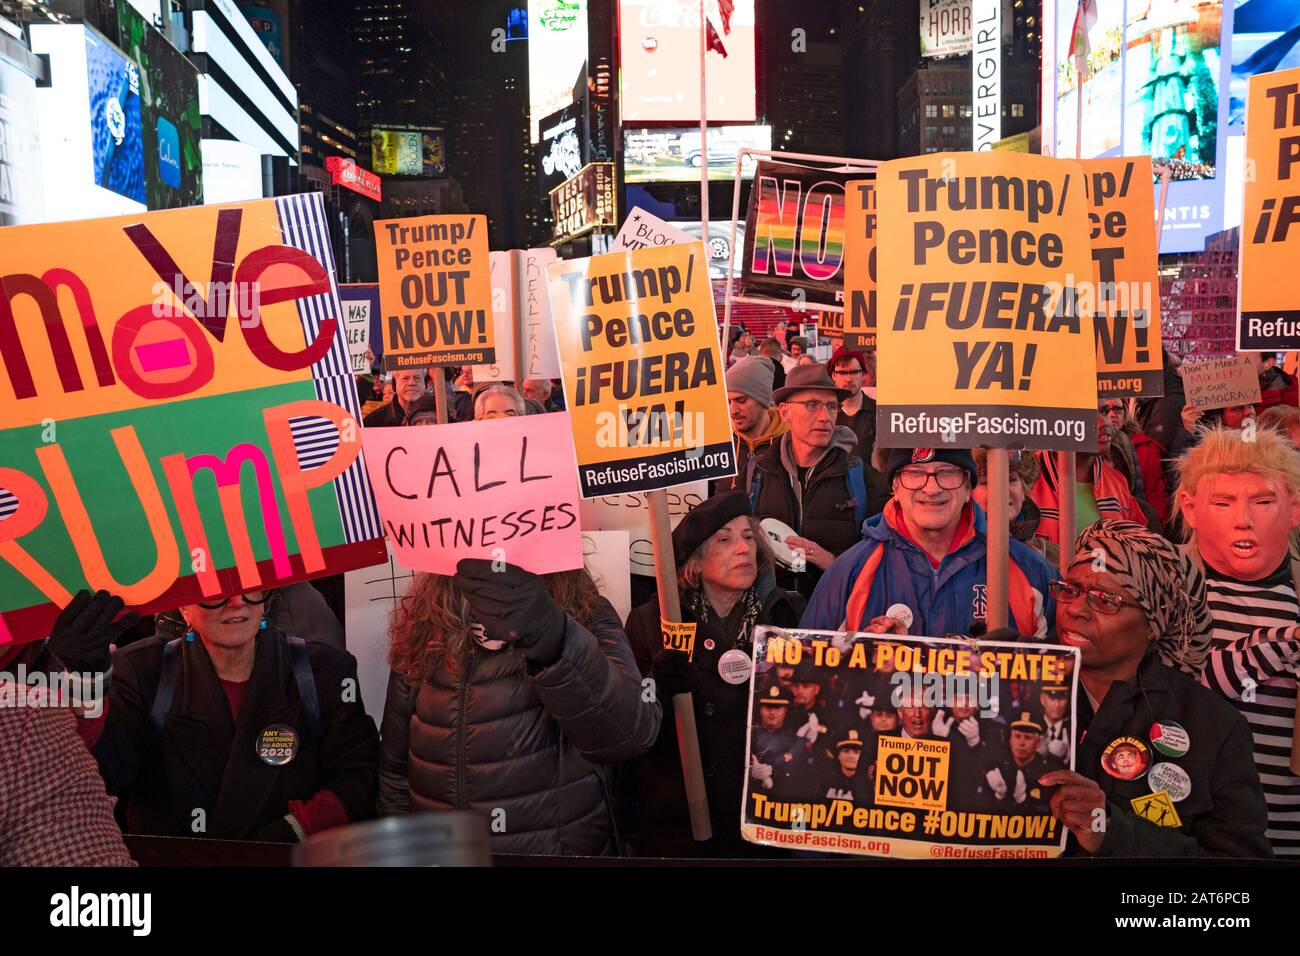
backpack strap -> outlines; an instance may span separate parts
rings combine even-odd
[[[161,735],[166,716],[170,709],[173,700],[181,662],[181,645],[184,638],[176,638],[164,644],[160,679],[149,714],[149,723],[150,729],[155,738]]]
[[[300,637],[288,636],[287,639],[291,657],[295,680],[297,684],[301,705],[314,736],[319,739],[321,731],[321,712],[314,677],[311,671],[309,657],[306,642]]]
[[[868,502],[863,461],[859,459],[847,472],[849,491],[854,503],[857,526],[860,533],[862,524],[867,519]]]
[[[751,508],[756,514],[761,487],[761,476],[757,469],[757,457],[751,455],[746,464],[745,487],[750,499]]]

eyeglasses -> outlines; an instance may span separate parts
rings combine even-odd
[[[244,593],[242,597],[245,603],[257,605],[261,605],[267,602],[273,592],[270,590],[261,590]],[[227,597],[213,603],[197,602],[198,606],[202,608],[212,610],[219,609],[227,605],[231,598]]]
[[[824,409],[830,417],[835,418],[840,410],[840,406],[839,402],[821,402],[813,400],[788,403],[800,406],[806,409],[810,415],[816,416],[820,411]]]
[[[1054,598],[1065,603],[1073,603],[1081,594],[1085,594],[1088,606],[1099,613],[1113,615],[1123,608],[1137,606],[1124,600],[1122,596],[1098,589],[1084,589],[1068,581],[1057,580],[1049,583],[1049,591]]]
[[[900,485],[905,489],[911,491],[923,490],[927,485],[932,476],[940,490],[955,490],[961,488],[965,483],[967,475],[964,470],[955,468],[946,469],[930,472],[919,469],[905,469],[899,471],[896,477]]]
[[[832,370],[831,374],[834,376],[852,376],[865,374],[865,371],[861,368],[855,367],[853,368],[839,368]]]

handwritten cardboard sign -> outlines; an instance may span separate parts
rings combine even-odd
[[[615,252],[632,251],[649,247],[694,242],[697,238],[639,207],[634,207],[613,241],[610,251]]]
[[[583,567],[576,475],[567,412],[456,424],[363,430],[362,437],[367,466],[379,506],[384,530],[404,568],[441,574],[454,574],[459,560],[466,557],[501,560],[539,574]]]
[[[628,548],[631,574],[654,576],[654,556],[647,499],[645,493],[625,493],[582,500],[580,507],[581,522],[584,532],[622,530],[629,534]],[[675,486],[666,491],[670,526],[675,527],[685,515],[708,498],[708,482],[701,481]]]
[[[1259,403],[1261,396],[1256,361],[1252,355],[1235,355],[1186,363],[1180,369],[1183,379],[1185,395],[1188,403],[1199,409],[1224,408],[1235,405]]]

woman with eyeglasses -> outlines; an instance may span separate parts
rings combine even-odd
[[[112,679],[105,727],[94,751],[109,791],[120,798],[126,833],[294,843],[310,834],[374,815],[380,739],[361,701],[355,658],[344,650],[284,634],[265,618],[272,590],[258,590],[180,607],[187,633],[171,640],[156,636],[118,650],[112,657]]]
[[[1133,522],[1104,518],[1079,535],[1076,553],[1064,581],[1053,582],[1059,642],[1080,649],[1080,690],[1075,723],[1078,771],[1054,770],[1038,779],[1049,794],[1051,812],[1071,834],[1076,848],[1089,855],[1127,858],[1208,856],[1270,858],[1265,803],[1254,761],[1251,728],[1231,704],[1197,681],[1210,645],[1210,620],[1203,577],[1184,553],[1160,536]]]

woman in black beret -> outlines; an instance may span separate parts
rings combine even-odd
[[[773,852],[740,840],[739,814],[744,775],[753,629],[757,624],[796,628],[805,603],[802,596],[776,588],[772,555],[744,492],[732,491],[708,499],[684,517],[672,534],[683,620],[697,624],[692,660],[684,652],[663,650],[658,599],[633,609],[625,629],[643,675],[654,679],[656,696],[664,703],[664,719],[657,741],[639,769],[640,829],[635,851],[642,856],[705,856],[716,857],[769,855]],[[692,837],[670,700],[677,693],[692,693],[714,838],[699,844]]]

